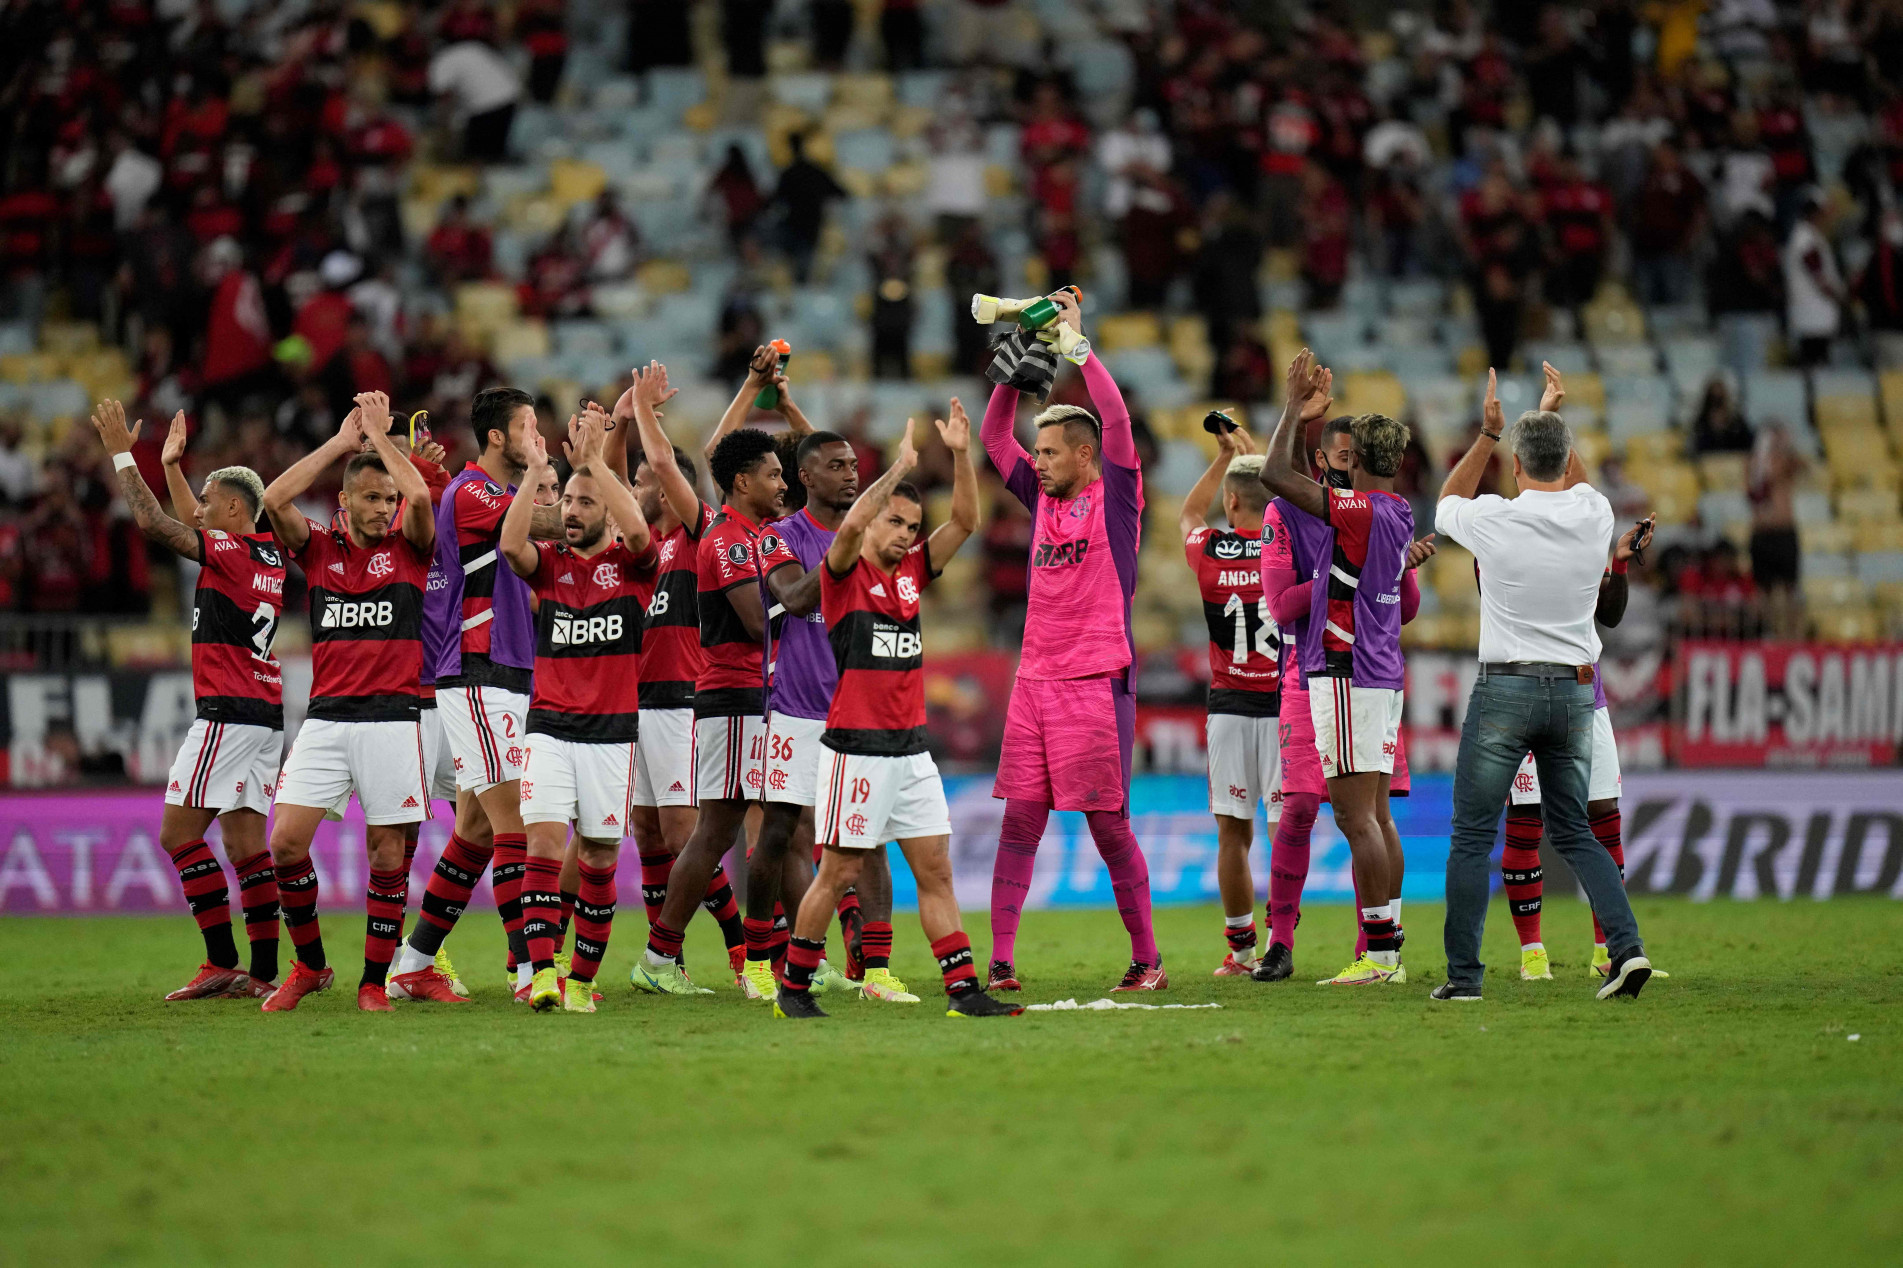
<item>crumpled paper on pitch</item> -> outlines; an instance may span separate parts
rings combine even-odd
[[[1098,1011],[1132,1009],[1147,1010],[1176,1009],[1218,1009],[1222,1007],[1220,1003],[1180,1004],[1175,1003],[1163,1005],[1116,1001],[1103,998],[1083,1003],[1073,998],[1046,1004],[1031,1004],[1026,1006],[1026,1011],[1073,1011],[1094,1010]]]

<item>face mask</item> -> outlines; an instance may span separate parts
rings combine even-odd
[[[1336,469],[1331,466],[1325,469],[1326,485],[1331,488],[1348,490],[1353,488],[1352,479],[1352,471]]]

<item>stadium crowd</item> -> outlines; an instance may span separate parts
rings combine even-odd
[[[1032,292],[1073,280],[1131,320],[1098,336],[1131,398],[1155,491],[1180,496],[1198,469],[1196,401],[1268,402],[1298,337],[1390,395],[1416,437],[1399,489],[1419,511],[1478,423],[1471,389],[1440,402],[1426,378],[1551,361],[1604,381],[1597,458],[1626,460],[1602,482],[1666,500],[1657,599],[1637,629],[1800,633],[1799,562],[1856,636],[1884,614],[1831,581],[1896,582],[1895,468],[1876,429],[1822,433],[1827,380],[1794,378],[1782,364],[1851,376],[1877,419],[1867,366],[1889,366],[1903,314],[1891,275],[1903,228],[1893,189],[1903,141],[1903,7],[1893,2],[1500,4],[1234,6],[1013,0],[683,4],[164,4],[10,5],[6,13],[0,388],[0,604],[33,612],[146,610],[155,580],[84,437],[69,426],[108,387],[152,418],[187,409],[197,456],[280,472],[364,389],[429,412],[448,437],[476,387],[513,379],[544,395],[544,431],[555,435],[560,392],[605,390],[652,349],[732,385],[756,342],[789,333],[820,401],[808,408],[876,457],[922,382],[975,373],[990,354],[961,309],[971,291]],[[996,510],[972,577],[994,643],[1016,639],[1024,520]],[[1471,642],[1471,600],[1428,587],[1428,641]],[[1193,614],[1164,606],[1146,613],[1139,639],[1149,651],[1182,643]],[[1855,475],[1830,443],[1879,446]],[[684,402],[683,422],[710,423],[713,409]]]

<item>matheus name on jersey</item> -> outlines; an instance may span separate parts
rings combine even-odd
[[[637,741],[643,643],[640,593],[653,587],[657,554],[652,545],[638,557],[618,543],[590,558],[577,555],[565,543],[537,542],[538,566],[527,582],[539,601],[534,687],[527,718],[527,732],[585,743],[615,743]]]
[[[202,567],[197,581],[192,622],[192,667],[198,717],[205,720],[283,729],[281,666],[270,651],[282,612],[286,557],[271,534],[232,535],[214,529],[198,532]]]

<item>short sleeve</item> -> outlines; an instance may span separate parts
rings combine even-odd
[[[790,544],[781,532],[774,528],[768,528],[758,537],[757,548],[760,574],[764,576],[788,565],[798,566],[799,561]]]
[[[905,561],[906,569],[912,573],[921,589],[927,586],[940,575],[940,571],[933,566],[930,555],[929,538],[914,546],[907,554]]]
[[[1325,489],[1324,521],[1336,530],[1360,528],[1364,529],[1371,524],[1373,515],[1373,496],[1359,495],[1357,491],[1330,487]]]
[[[724,590],[756,578],[753,546],[742,535],[719,529],[710,532],[703,541],[701,551],[703,577],[713,580],[713,589]]]
[[[1435,530],[1451,538],[1471,551],[1477,551],[1477,539],[1480,522],[1492,504],[1504,505],[1504,500],[1497,495],[1486,495],[1476,498],[1444,497],[1437,504],[1435,516]]]
[[[1188,533],[1185,538],[1185,556],[1192,570],[1198,568],[1206,543],[1212,532],[1208,526],[1201,526]]]
[[[485,535],[496,531],[512,500],[511,494],[496,489],[486,481],[472,479],[459,486],[455,492],[456,506],[456,522],[461,532]]]
[[[534,571],[524,579],[530,590],[538,596],[545,595],[551,588],[552,561],[557,547],[557,543],[545,541],[530,542],[537,555],[537,563]]]
[[[690,541],[699,542],[712,525],[715,513],[707,503],[703,501],[697,503],[698,513],[695,523],[682,525],[686,536]]]
[[[306,517],[307,536],[303,545],[291,553],[291,557],[308,573],[313,567],[326,561],[332,553],[328,527]]]

